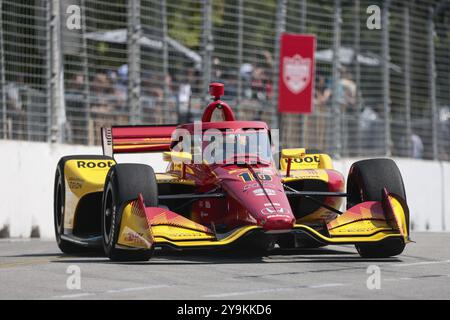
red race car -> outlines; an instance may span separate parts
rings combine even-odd
[[[343,175],[334,169],[331,158],[326,154],[309,151],[303,148],[275,150],[272,134],[266,123],[257,121],[237,121],[230,107],[220,99],[224,89],[222,84],[212,83],[209,90],[214,99],[205,110],[201,122],[172,126],[135,126],[102,128],[104,156],[64,156],[57,165],[54,189],[54,217],[56,237],[60,249],[66,253],[74,253],[101,248],[111,260],[149,260],[155,247],[169,247],[177,249],[208,248],[245,248],[251,253],[265,254],[277,245],[282,248],[315,247],[336,244],[354,244],[362,257],[387,257],[400,254],[409,240],[409,214],[402,177],[395,163],[389,159],[370,159],[354,163],[349,171],[346,188]],[[156,174],[150,164],[115,163],[115,153],[163,152],[163,159],[168,164],[166,172]],[[223,121],[212,121],[214,111],[222,113]],[[279,153],[279,162],[273,159],[274,152]],[[346,210],[340,210],[346,197]]]

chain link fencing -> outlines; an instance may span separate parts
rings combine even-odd
[[[376,0],[154,0],[0,0],[1,13],[0,18],[0,139],[59,142],[92,145],[100,143],[99,127],[109,125],[179,123],[197,120],[208,101],[207,88],[211,80],[225,83],[225,100],[233,106],[239,120],[264,120],[273,128],[281,128],[281,146],[319,149],[338,157],[393,156],[443,160],[450,160],[450,1],[442,0],[414,1]],[[277,96],[279,37],[282,32],[314,34],[317,38],[315,99],[313,113],[306,115],[277,113]],[[376,8],[380,9],[380,29],[369,29],[368,20]]]

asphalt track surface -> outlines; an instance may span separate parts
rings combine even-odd
[[[262,299],[266,300],[281,299],[450,299],[450,233],[413,233],[411,238],[417,242],[409,245],[400,257],[385,259],[361,259],[352,246],[339,246],[297,251],[276,251],[266,258],[247,257],[230,253],[202,253],[198,252],[174,253],[157,252],[153,259],[144,263],[112,263],[105,258],[93,255],[77,256],[62,255],[53,241],[14,239],[0,240],[0,299],[228,299]],[[68,289],[66,283],[69,277],[68,268],[73,265],[78,266],[81,273],[81,289]],[[367,284],[370,270],[377,270],[379,266],[381,288],[369,290]]]

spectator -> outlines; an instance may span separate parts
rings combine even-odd
[[[98,72],[93,78],[91,82],[90,101],[91,101],[90,112],[92,120],[89,125],[90,139],[91,143],[98,144],[100,143],[100,137],[98,134],[98,128],[117,124],[117,101],[114,95],[114,88],[107,74],[103,72]]]
[[[238,78],[238,74],[235,70],[230,69],[223,73],[225,74],[224,75],[223,79],[225,86],[225,91],[223,99],[230,102],[234,102],[238,97],[238,84],[237,82]]]
[[[315,92],[316,106],[318,107],[319,111],[324,111],[328,108],[327,107],[329,104],[332,91],[324,75],[319,73]]]
[[[240,75],[244,82],[248,82],[249,83],[251,81],[251,77],[253,69],[253,68],[252,64],[248,63],[243,63],[240,67],[239,71]]]
[[[68,140],[73,143],[78,144],[87,144],[86,135],[87,137],[88,118],[87,107],[85,97],[83,92],[85,83],[84,75],[76,72],[67,82],[65,89],[65,94],[66,110],[69,129]]]
[[[16,81],[8,83],[5,88],[6,101],[7,125],[8,129],[7,130],[9,138],[14,139],[26,139],[26,126],[27,122],[26,107],[26,102],[22,94],[22,90],[26,89],[23,76],[20,75],[16,77]]]
[[[354,128],[358,125],[357,114],[358,111],[356,107],[357,93],[356,83],[352,80],[352,74],[345,67],[341,66],[340,69],[340,73],[341,77],[338,83],[337,90],[337,102],[340,108],[343,118],[343,137],[342,139],[343,143],[342,147],[344,156],[354,156],[348,152],[355,150],[349,146],[350,144],[354,145],[358,144],[358,137],[353,133],[349,133],[349,128]]]
[[[325,149],[325,143],[326,129],[327,127],[326,122],[327,118],[330,114],[330,100],[332,92],[326,79],[324,75],[319,73],[315,93],[315,115],[317,116],[316,129],[316,140],[317,138],[316,144],[317,148],[321,149]]]
[[[222,80],[223,72],[223,68],[220,60],[218,57],[214,57],[212,61],[212,81],[215,82],[221,82]]]
[[[265,74],[264,69],[260,67],[256,67],[258,68],[253,69],[252,75],[251,86],[252,94],[252,98],[261,101],[267,101],[266,80],[267,80]]]
[[[418,159],[422,159],[423,158],[424,146],[421,138],[420,137],[420,136],[413,132],[410,139],[411,139],[411,154],[412,158]]]
[[[144,100],[143,111],[143,115],[145,122],[156,123],[165,123],[164,114],[164,82],[165,80],[167,85],[168,78],[166,76],[147,73],[143,75],[141,83],[141,91],[142,97],[140,98]]]
[[[267,70],[272,70],[274,65],[272,56],[270,52],[266,50],[264,50],[262,54],[263,54],[264,58],[264,68],[269,69]]]
[[[345,113],[350,114],[354,114],[356,111],[356,104],[357,90],[356,83],[353,81],[351,72],[347,71],[349,70],[341,65],[340,72],[341,77],[338,84],[337,95],[337,103],[341,106],[341,110]]]
[[[76,73],[72,75],[72,79],[70,79],[67,83],[66,89],[66,93],[82,93],[84,88],[84,77],[83,75],[79,73]]]
[[[239,73],[240,78],[241,76],[242,82],[242,90],[243,98],[250,99],[252,94],[251,89],[251,83],[253,68],[252,64],[248,63],[244,63],[240,66]]]
[[[188,68],[185,75],[181,78],[178,90],[179,116],[179,122],[181,123],[190,121],[190,105],[192,93],[193,88],[192,87],[195,80],[195,72],[193,68]]]
[[[91,111],[98,114],[108,114],[112,111],[112,107],[109,103],[108,99],[108,95],[113,94],[114,90],[108,77],[106,73],[97,73],[94,77],[91,83],[91,99],[93,103],[91,107]]]
[[[380,146],[379,141],[383,138],[379,135],[383,132],[380,129],[381,119],[377,110],[381,108],[376,106],[372,107],[366,105],[360,115],[359,129],[360,133],[359,140],[359,145],[364,149],[363,152],[368,154],[377,153],[382,146]]]
[[[122,97],[125,102],[127,98],[128,86],[128,66],[129,65],[125,64],[121,66],[120,66],[117,71],[117,80],[115,83],[115,87],[118,94]]]

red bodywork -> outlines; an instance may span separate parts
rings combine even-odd
[[[208,168],[201,168],[195,165],[192,168],[194,172],[186,177],[195,181],[197,185],[210,188],[220,185],[227,195],[226,199],[199,200],[194,204],[192,220],[204,224],[214,223],[232,228],[244,225],[255,224],[262,226],[266,230],[284,230],[291,229],[295,223],[295,219],[286,196],[277,170],[270,165],[257,165],[247,168],[237,165],[230,165],[226,166],[214,165]],[[247,176],[252,176],[251,180],[246,181]],[[255,174],[259,178],[254,178]]]
[[[273,161],[249,163],[248,159],[253,155],[243,154],[235,157],[243,157],[242,163],[224,164],[189,163],[178,166],[172,165],[167,173],[194,182],[194,193],[203,194],[219,189],[226,194],[225,198],[200,199],[193,202],[189,219],[203,225],[213,225],[227,230],[246,225],[260,225],[264,230],[276,232],[292,229],[296,221],[283,187],[280,174]],[[195,124],[190,123],[178,126],[134,127],[122,128],[113,126],[111,134],[112,153],[125,152],[168,151],[174,146],[174,129],[181,129],[188,132],[192,135],[199,134]],[[201,136],[205,130],[212,129],[236,133],[251,129],[266,133],[270,138],[270,132],[266,123],[257,121],[236,121],[232,109],[224,102],[218,99],[223,93],[223,84],[211,84],[210,92],[214,99],[206,108],[202,117]],[[329,191],[342,191],[343,185],[343,175],[333,175],[334,172],[329,174]],[[215,109],[221,111],[224,121],[210,122]],[[324,202],[333,206],[335,199],[331,197]]]
[[[220,187],[227,195],[226,199],[204,200],[197,201],[193,207],[192,220],[204,224],[212,224],[221,225],[232,228],[244,225],[255,224],[261,226],[266,230],[287,230],[292,228],[296,220],[292,212],[281,182],[281,178],[273,163],[264,163],[246,164],[245,158],[242,164],[229,164],[225,165],[217,164],[187,164],[186,178],[194,181],[198,188],[197,192],[206,192],[216,187]],[[223,92],[223,84],[212,83],[210,87],[210,94],[215,97],[205,110],[202,119],[202,131],[212,129],[227,130],[227,132],[241,132],[247,129],[252,129],[270,133],[266,123],[255,121],[236,121],[232,109],[224,102],[219,99]],[[221,110],[225,121],[211,122],[211,118],[215,110]],[[194,136],[195,128],[193,124],[188,124],[178,127],[188,131]],[[179,171],[173,171],[172,174],[179,174]],[[246,154],[244,158],[250,156]]]

